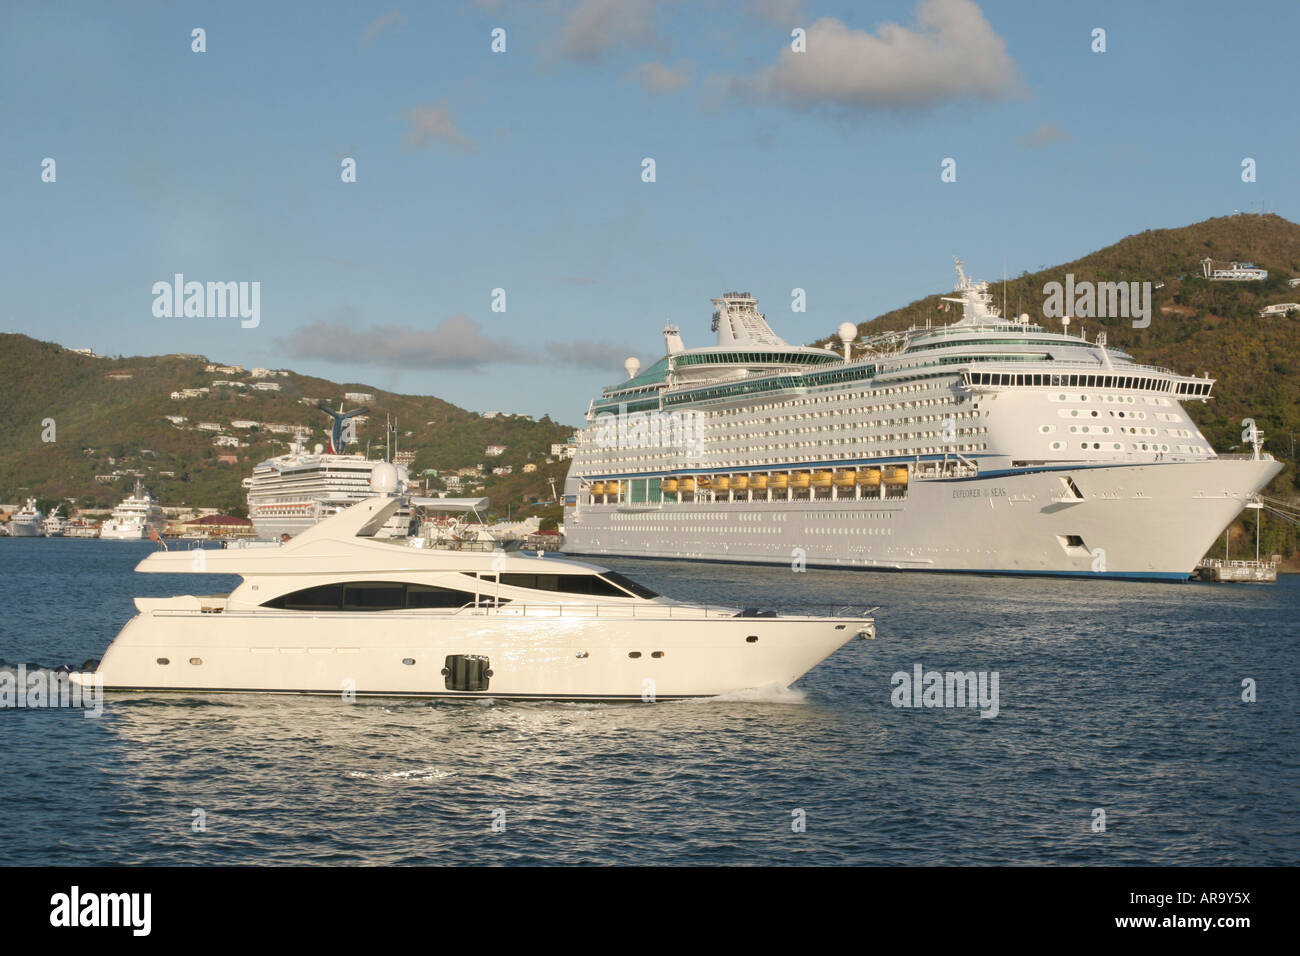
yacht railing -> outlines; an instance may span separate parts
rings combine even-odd
[[[303,611],[260,608],[243,610],[213,609],[154,609],[146,613],[161,617],[198,617],[218,613],[225,617],[303,620],[309,617],[331,616],[342,613],[361,615],[381,620],[391,614],[406,617],[430,616],[441,619],[468,616],[635,619],[642,620],[797,620],[802,619],[859,621],[872,620],[871,616],[880,606],[829,604],[804,604],[771,608],[743,608],[716,606],[663,604],[648,602],[617,605],[608,603],[530,603],[504,600],[494,605],[492,595],[482,595],[482,603],[459,608],[397,609],[390,611]]]

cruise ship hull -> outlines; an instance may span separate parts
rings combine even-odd
[[[466,611],[453,616],[412,614],[376,616],[362,612],[315,615],[265,612],[144,611],[132,619],[110,646],[94,675],[109,690],[294,693],[368,696],[652,700],[714,696],[755,687],[787,686],[860,632],[862,622],[843,619],[740,618],[725,616],[617,620],[618,611],[604,606],[597,611],[517,614],[502,610]],[[449,691],[443,670],[450,655],[483,655],[491,662],[488,687],[481,691]]]
[[[625,505],[582,504],[566,515],[566,553],[581,555],[620,555],[754,563],[955,572],[1184,580],[1247,502],[1281,470],[1281,463],[1270,460],[1220,458],[1198,461],[987,472],[975,478],[913,480],[904,497],[803,501],[726,501]]]

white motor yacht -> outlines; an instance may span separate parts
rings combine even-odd
[[[21,509],[12,515],[8,526],[10,536],[15,537],[41,537],[44,533],[44,516],[37,506],[35,498],[29,498]]]
[[[603,567],[551,557],[418,547],[374,536],[403,501],[389,495],[363,500],[278,545],[155,552],[136,566],[140,572],[234,574],[243,582],[227,595],[135,599],[138,612],[111,643],[96,671],[77,675],[113,690],[263,692],[386,696],[652,700],[712,696],[756,687],[786,687],[855,636],[875,637],[870,616],[796,616],[671,601]],[[392,489],[397,481],[393,465],[377,465],[376,487]]]
[[[108,540],[142,540],[149,537],[150,532],[162,533],[166,526],[167,520],[164,509],[137,480],[133,494],[124,499],[113,512],[109,520],[105,521],[101,527],[99,537]]]

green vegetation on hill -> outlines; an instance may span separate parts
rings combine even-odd
[[[1208,402],[1187,402],[1188,412],[1217,451],[1243,453],[1241,419],[1253,417],[1266,436],[1266,450],[1287,466],[1264,493],[1295,502],[1300,496],[1296,464],[1300,438],[1300,315],[1261,318],[1258,311],[1268,304],[1300,301],[1300,288],[1289,287],[1288,279],[1300,276],[1300,226],[1275,215],[1246,214],[1212,219],[1180,228],[1148,230],[1069,263],[989,284],[994,303],[1011,316],[1027,313],[1033,321],[1055,330],[1058,320],[1043,317],[1046,282],[1064,282],[1068,272],[1078,281],[1164,283],[1153,291],[1150,327],[1135,330],[1129,318],[1075,318],[1070,333],[1085,329],[1090,340],[1104,329],[1109,345],[1129,353],[1139,363],[1170,368],[1182,374],[1209,375],[1218,381]],[[957,320],[961,313],[939,309],[946,289],[857,326],[864,336]],[[1210,281],[1203,278],[1201,260],[1210,256],[1220,268],[1232,261],[1250,261],[1270,272],[1266,281]],[[1263,552],[1295,555],[1300,548],[1295,527],[1267,514],[1263,522]],[[1253,557],[1254,513],[1248,513],[1232,529],[1244,542],[1233,546],[1233,556],[1246,556],[1246,541]],[[837,340],[830,336],[816,344],[834,346]]]
[[[565,442],[573,430],[544,418],[540,422],[517,416],[485,418],[433,397],[400,395],[358,383],[337,383],[292,373],[263,380],[280,384],[281,391],[254,391],[249,374],[205,371],[208,360],[198,356],[94,358],[23,335],[0,335],[0,422],[4,422],[5,442],[0,454],[0,501],[13,502],[29,496],[50,499],[70,498],[83,507],[112,507],[132,488],[135,478],[127,473],[106,484],[95,479],[118,472],[140,472],[142,481],[164,504],[219,508],[230,514],[247,513],[242,481],[259,461],[287,452],[291,436],[257,428],[234,428],[231,420],[306,426],[312,431],[307,444],[327,443],[330,419],[313,405],[319,399],[337,407],[345,392],[371,392],[369,420],[357,427],[358,442],[350,451],[365,451],[368,440],[372,458],[383,454],[386,415],[396,420],[397,449],[415,451],[411,475],[486,465],[482,481],[496,511],[551,497],[547,476],[562,484],[568,462],[546,463],[552,443]],[[195,428],[201,421],[220,424],[224,435],[238,436],[247,447],[217,447],[214,433]],[[171,399],[173,391],[203,386],[212,390],[199,398]],[[211,387],[216,379],[246,382],[250,388]],[[512,465],[515,473],[500,479],[489,472],[499,465]],[[507,446],[501,457],[484,456],[490,443]],[[522,467],[535,462],[538,473],[523,475]],[[179,427],[166,419],[168,415],[187,418]],[[46,440],[52,418],[55,441]],[[235,463],[222,462],[222,456],[235,455]]]

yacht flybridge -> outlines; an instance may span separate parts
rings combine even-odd
[[[77,676],[115,690],[264,692],[385,696],[648,700],[710,696],[756,687],[789,685],[856,635],[874,637],[874,622],[869,616],[795,616],[675,602],[605,568],[551,557],[414,547],[374,536],[402,501],[388,495],[363,500],[279,545],[199,551],[159,551],[139,563],[137,572],[239,574],[243,582],[227,595],[135,599],[138,611],[111,644],[95,672]],[[390,475],[375,485],[391,488]]]

